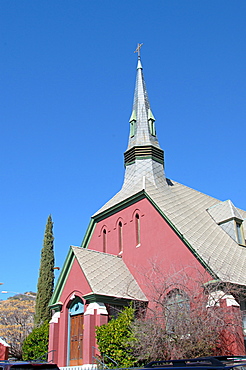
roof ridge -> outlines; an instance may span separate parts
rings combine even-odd
[[[92,252],[100,254],[109,256],[110,257],[115,257],[119,259],[118,255],[115,255],[113,254],[100,251],[93,250],[88,248],[84,248],[80,246],[71,246],[72,249],[77,248],[75,249],[83,250],[88,252]]]

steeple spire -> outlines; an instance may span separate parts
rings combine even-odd
[[[130,120],[130,135],[129,139],[128,148],[129,149],[135,146],[152,145],[156,147],[160,148],[156,135],[155,124],[155,119],[151,110],[146,87],[144,78],[143,74],[143,70],[140,55],[140,49],[143,44],[139,44],[135,52],[139,52],[138,53],[137,75],[135,88],[133,108]]]
[[[140,49],[143,44],[138,44],[136,51],[138,55],[137,72],[133,106],[132,113],[130,119],[130,132],[127,151],[124,154],[125,160],[126,172],[125,181],[127,176],[127,167],[131,167],[134,163],[135,171],[134,171],[136,179],[139,174],[137,163],[141,160],[141,167],[146,166],[145,172],[146,172],[145,176],[149,177],[147,173],[154,179],[155,175],[153,172],[153,164],[155,168],[157,164],[161,164],[163,176],[164,179],[164,155],[163,151],[160,147],[156,134],[155,123],[155,119],[150,107],[150,105],[143,73],[143,69],[140,54]],[[160,170],[159,173],[160,178]]]

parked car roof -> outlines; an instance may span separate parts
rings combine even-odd
[[[57,370],[59,369],[57,365],[55,364],[43,362],[38,362],[32,361],[34,362],[26,361],[0,361],[0,369],[3,370],[8,370],[12,369],[19,370],[25,369],[32,370]]]
[[[220,368],[230,369],[236,367],[242,367],[246,370],[246,356],[216,356],[214,357],[206,357],[186,359],[173,360],[153,361],[144,366],[145,369],[149,368],[150,369],[156,368],[161,369],[165,369],[179,367],[180,369],[184,368],[186,370],[190,368],[203,369],[222,369]]]

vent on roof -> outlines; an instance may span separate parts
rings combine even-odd
[[[164,164],[164,153],[162,149],[150,145],[148,146],[136,146],[131,148],[124,153],[125,163],[126,166],[133,163],[137,160],[140,159],[144,159],[151,158],[155,161]]]
[[[233,239],[239,244],[245,246],[245,240],[243,228],[242,223],[243,223],[243,219],[236,207],[232,204],[231,200],[226,200],[228,201],[221,202],[211,207],[207,210],[210,215],[219,226]]]

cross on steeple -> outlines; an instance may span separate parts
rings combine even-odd
[[[137,51],[138,55],[138,58],[140,58],[140,50],[143,44],[143,43],[140,44],[139,42],[138,45],[135,51],[133,52],[136,53]]]

